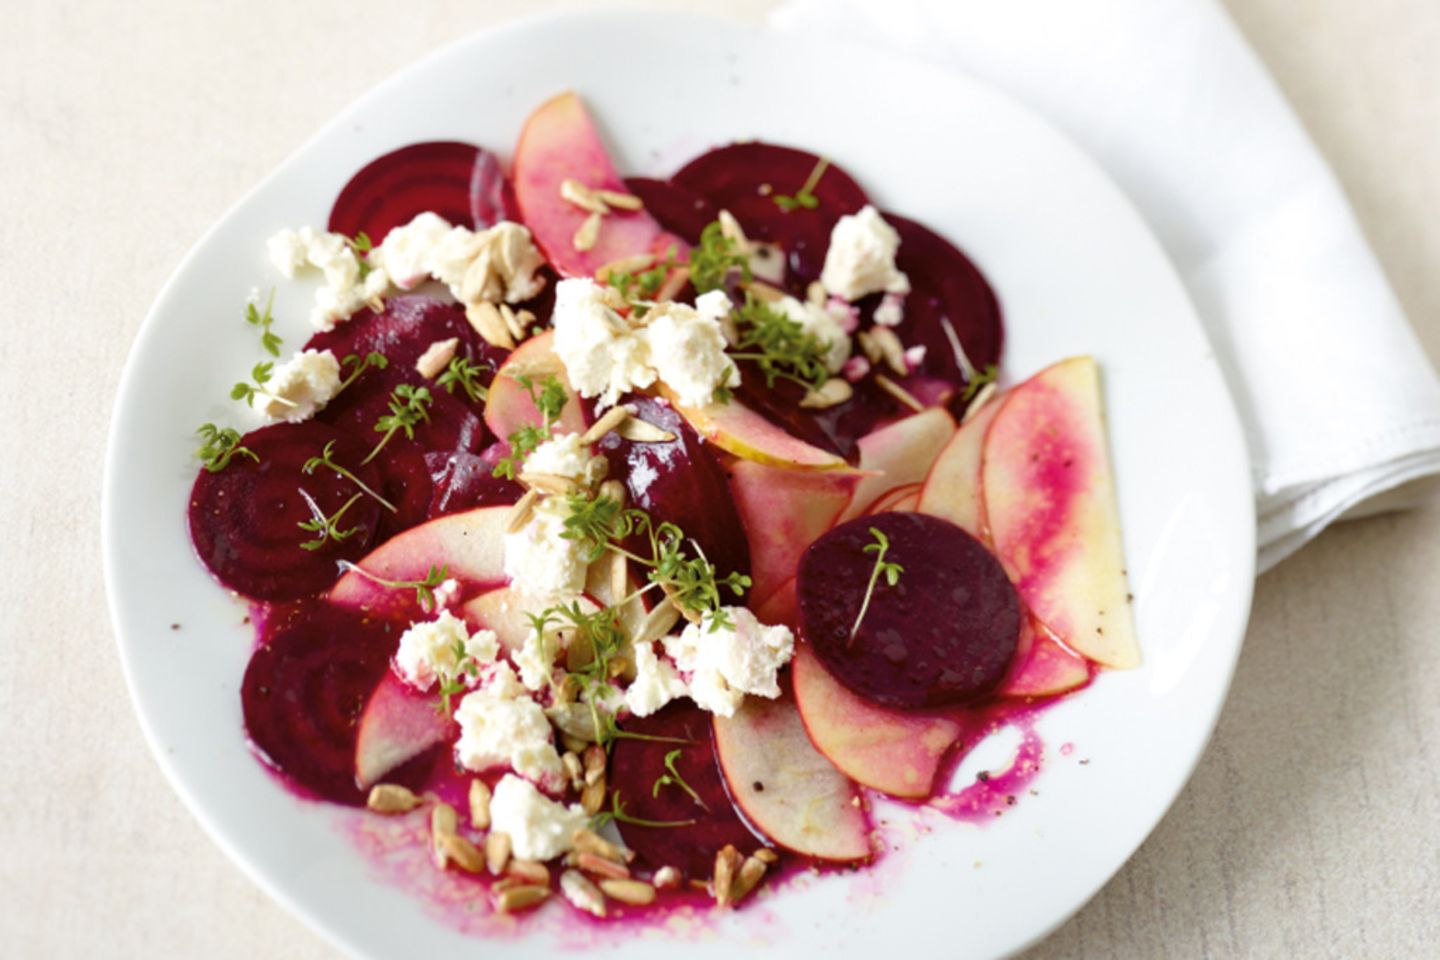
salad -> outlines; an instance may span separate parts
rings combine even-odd
[[[285,281],[317,278],[309,341],[288,357],[269,297],[256,293],[245,309],[260,359],[234,388],[235,425],[205,424],[188,516],[195,553],[218,582],[248,602],[257,641],[241,686],[245,728],[258,759],[301,796],[421,820],[433,866],[473,881],[475,899],[498,913],[524,914],[554,899],[587,916],[609,918],[740,905],[794,868],[869,865],[882,854],[871,805],[883,797],[975,820],[1003,814],[1044,760],[1032,737],[1006,775],[952,787],[950,770],[982,737],[1088,685],[1098,670],[1139,664],[1095,361],[1065,357],[1003,391],[997,383],[1004,334],[999,305],[982,274],[954,245],[916,221],[874,208],[861,187],[830,158],[758,141],[726,145],[695,158],[668,179],[620,178],[580,98],[568,92],[539,105],[522,129],[508,174],[492,152],[461,142],[414,143],[370,162],[339,193],[325,228],[277,229],[266,251]]]

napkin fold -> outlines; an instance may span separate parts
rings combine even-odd
[[[1342,516],[1398,505],[1376,498],[1404,483],[1440,473],[1440,383],[1384,277],[1335,178],[1265,68],[1221,6],[1209,0],[791,0],[773,13],[773,26],[879,45],[968,74],[1010,94],[1056,124],[1101,163],[1146,218],[1176,266],[1206,327],[1242,419],[1251,458],[1258,519],[1259,570],[1269,569]]]

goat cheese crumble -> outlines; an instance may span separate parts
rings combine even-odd
[[[653,714],[672,700],[685,695],[687,691],[686,685],[670,662],[660,658],[656,653],[652,642],[633,644],[633,654],[636,671],[636,677],[625,691],[624,704],[634,716],[643,718]]]
[[[811,335],[826,346],[825,361],[828,370],[833,374],[842,370],[852,351],[852,343],[844,325],[846,318],[827,306],[786,296],[774,303],[773,307],[789,319],[799,324],[803,334]]]
[[[650,309],[644,317],[630,322],[619,314],[613,291],[587,278],[571,278],[558,283],[552,320],[555,330],[553,349],[563,362],[572,385],[585,397],[598,397],[601,409],[615,404],[622,394],[651,386],[659,379],[676,392],[682,404],[695,405],[709,403],[718,388],[739,386],[739,370],[727,354],[721,322],[731,311],[731,303],[723,291],[712,291],[698,298],[695,306],[666,302]]]
[[[732,625],[714,628],[712,616],[707,614],[699,623],[688,623],[681,635],[666,637],[663,644],[682,675],[688,675],[688,693],[700,707],[721,716],[732,717],[747,693],[772,699],[779,697],[778,672],[793,656],[794,640],[789,627],[764,625],[747,608],[724,607]]]
[[[495,661],[499,651],[497,636],[492,630],[479,630],[472,634],[465,623],[448,610],[442,610],[436,619],[412,623],[400,639],[394,662],[399,675],[414,687],[422,691],[428,690],[438,681],[452,682],[463,675],[467,661],[473,661],[476,667]]]
[[[857,213],[840,217],[833,228],[820,279],[827,292],[849,301],[855,301],[870,293],[883,292],[898,294],[908,293],[910,288],[908,277],[896,268],[895,259],[900,242],[899,233],[882,218],[873,206],[868,204]]]
[[[547,861],[566,853],[572,848],[574,833],[586,826],[589,818],[578,804],[566,806],[544,796],[528,781],[512,775],[505,775],[495,787],[490,807],[492,830],[507,834],[511,839],[513,855],[521,859]]]
[[[465,769],[479,773],[495,768],[508,766],[520,775],[550,790],[562,790],[565,781],[563,764],[552,741],[552,727],[541,706],[530,698],[501,698],[485,688],[465,695],[454,715],[461,732],[455,748],[457,760]]]
[[[593,487],[605,478],[608,468],[606,457],[592,454],[589,446],[583,442],[580,434],[572,433],[558,436],[539,444],[524,461],[522,475],[548,474],[570,480],[584,487]]]
[[[341,385],[340,364],[330,350],[317,351],[312,349],[297,353],[288,361],[273,369],[263,391],[255,395],[257,410],[269,419],[291,422],[300,422],[310,418],[336,395]]]
[[[521,593],[529,599],[543,603],[556,602],[576,596],[583,591],[588,564],[577,542],[564,537],[569,510],[564,498],[546,497],[538,502],[529,521],[517,532],[504,534],[504,571]]]
[[[481,302],[522,302],[540,293],[545,281],[537,272],[545,262],[526,227],[506,220],[479,232],[452,225],[433,212],[423,212],[404,225],[392,229],[370,257],[401,290],[410,290],[432,277],[446,285],[457,301],[468,306]]]
[[[389,289],[389,277],[383,269],[362,270],[361,261],[347,238],[340,234],[314,230],[308,226],[295,230],[283,229],[269,238],[266,248],[273,265],[287,278],[293,278],[307,268],[318,269],[323,276],[324,284],[316,293],[309,321],[318,329],[326,332],[369,303],[379,301]]]

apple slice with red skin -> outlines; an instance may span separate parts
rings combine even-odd
[[[850,503],[840,517],[841,522],[874,510],[867,509],[886,493],[898,487],[924,481],[939,453],[956,431],[955,421],[949,412],[939,406],[908,416],[873,431],[860,438],[857,443],[860,454],[858,469],[874,472],[860,481]]]
[[[485,424],[497,439],[506,440],[521,427],[542,425],[543,419],[531,399],[529,390],[519,381],[521,376],[528,378],[537,394],[546,378],[553,375],[564,387],[569,398],[554,427],[556,434],[583,432],[586,427],[584,412],[578,395],[570,386],[563,363],[552,350],[553,331],[546,331],[523,342],[502,363],[490,386],[484,412]]]
[[[809,857],[834,862],[856,862],[872,856],[869,840],[869,827],[854,784],[831,764],[812,744],[791,696],[772,700],[749,695],[732,717],[714,716],[716,754],[733,799],[751,825],[780,846]]]
[[[436,697],[419,692],[388,670],[369,698],[358,723],[355,751],[355,768],[357,784],[363,789],[368,789],[393,770],[453,736],[453,720],[436,710]]]
[[[665,231],[647,211],[613,208],[602,220],[597,238],[589,250],[577,250],[573,238],[591,214],[561,196],[561,183],[570,178],[593,190],[627,191],[582,101],[574,92],[564,92],[544,102],[527,118],[516,147],[512,172],[515,197],[523,221],[552,266],[564,277],[590,277],[606,264],[627,257],[649,253],[664,255],[671,246],[681,258],[689,249],[683,240]]]
[[[882,495],[863,511],[862,515],[870,515],[901,510],[912,510],[918,502],[922,484],[912,483],[891,490]]]
[[[1083,356],[1057,362],[1011,390],[1001,402],[986,433],[982,451],[981,490],[994,550],[1028,607],[1050,631],[1072,649],[1108,668],[1134,668],[1141,662],[1134,629],[1115,491],[1110,467],[1097,366],[1092,358]]]
[[[494,506],[442,516],[401,533],[366,555],[357,564],[364,573],[349,569],[336,583],[327,597],[332,605],[361,610],[376,616],[415,619],[427,618],[430,614],[422,610],[414,588],[392,588],[376,582],[374,578],[397,582],[423,581],[432,567],[448,567],[446,575],[472,589],[504,583],[503,537],[511,506]]]
[[[723,450],[743,460],[796,470],[820,471],[845,469],[849,466],[841,457],[800,440],[737,400],[700,406],[685,406],[670,392],[662,388],[662,392],[698,434]]]
[[[792,672],[796,704],[811,742],[839,771],[860,784],[894,797],[916,799],[930,796],[940,763],[961,732],[961,723],[944,715],[886,709],[853,693],[829,673],[806,642],[797,643]]]
[[[1027,614],[1022,620],[1021,629],[1010,670],[996,691],[996,696],[1036,698],[1059,695],[1085,686],[1093,676],[1093,666],[1082,657],[1066,648],[1052,637],[1044,627]]]
[[[760,604],[789,578],[794,576],[801,555],[812,542],[829,530],[850,500],[862,474],[853,470],[804,471],[772,466],[748,460],[737,460],[730,467],[730,490],[746,532],[749,545],[752,585],[750,595],[753,603]]]
[[[989,544],[980,473],[984,439],[992,419],[1001,404],[1000,399],[993,399],[969,415],[940,452],[924,481],[916,510],[952,522],[984,543]]]

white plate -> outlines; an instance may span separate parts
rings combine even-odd
[[[973,256],[998,291],[1009,327],[1004,369],[1011,380],[1068,354],[1090,352],[1103,364],[1129,566],[1146,662],[1138,672],[1111,675],[1044,715],[1039,727],[1050,753],[1033,795],[983,828],[927,817],[933,828],[868,874],[826,877],[720,920],[687,949],[716,956],[746,948],[815,956],[945,943],[949,954],[988,958],[1016,950],[1051,931],[1100,889],[1158,822],[1190,774],[1213,728],[1240,648],[1253,579],[1254,531],[1246,458],[1235,414],[1182,286],[1140,218],[1094,164],[1044,123],[995,92],[957,77],[827,42],[808,43],[725,22],[614,12],[526,24],[463,40],[389,81],[338,117],[227,215],[192,251],[155,303],[126,366],[112,427],[104,495],[105,560],[112,608],[132,695],[155,756],[182,797],[220,845],[264,888],[327,937],[360,955],[446,956],[478,945],[446,916],[386,880],[357,850],[346,815],[287,795],[246,750],[237,691],[252,642],[240,608],[209,580],[190,551],[184,521],[197,423],[241,419],[226,391],[258,359],[256,337],[239,319],[248,292],[276,281],[263,259],[263,241],[277,227],[325,223],[330,201],[356,168],[389,149],[420,139],[465,139],[508,153],[530,108],[562,88],[579,89],[593,108],[623,171],[664,174],[709,145],[748,136],[794,144],[833,156],[858,178],[879,204],[935,226]],[[301,341],[309,289],[282,284],[276,311],[290,346]],[[673,956],[673,945],[617,932],[587,949],[639,958]],[[506,945],[516,956],[539,956],[575,936],[546,923]],[[910,814],[890,817],[895,835],[913,832]]]

